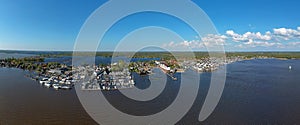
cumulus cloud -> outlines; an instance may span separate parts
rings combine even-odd
[[[230,30],[226,32],[227,35],[231,37],[232,37],[233,40],[237,42],[241,41],[245,41],[246,39],[242,37],[243,36],[236,33],[232,30]]]
[[[201,38],[201,42],[202,40],[206,46],[210,46],[221,45],[225,45],[226,39],[227,41],[227,36],[223,35],[218,35],[210,34],[205,37]]]
[[[218,35],[210,34],[205,37],[201,38],[201,40],[197,40],[185,41],[177,43],[173,42],[173,41],[169,43],[163,45],[164,47],[175,48],[181,47],[197,49],[201,48],[217,46],[219,45],[223,46],[225,43],[227,39],[227,36],[223,35]]]
[[[226,45],[227,47],[240,48],[246,48],[244,49],[251,48],[259,47],[272,48],[284,48],[286,49],[291,48],[295,48],[300,47],[300,42],[294,42],[298,40],[300,40],[300,26],[295,29],[283,28],[273,29],[273,31],[269,31],[264,33],[258,32],[247,32],[243,34],[236,33],[234,30],[230,30],[226,31],[226,34],[222,35],[217,35],[211,34],[204,37],[200,38],[197,37],[198,40],[185,41],[179,42],[171,42],[163,45],[166,47],[176,48],[183,48],[181,47],[196,49],[202,49],[208,47],[222,46]],[[231,45],[233,46],[228,46]]]
[[[240,34],[236,33],[232,30],[230,30],[226,31],[226,35],[232,39],[233,41],[238,42],[248,42],[252,40],[255,41],[282,41],[283,39],[283,42],[288,40],[295,39],[300,39],[300,27],[297,27],[297,29],[281,28],[277,28],[273,29],[273,32],[271,32],[269,31],[264,34],[263,34],[259,32],[247,32],[243,34]]]
[[[238,42],[248,42],[250,40],[259,40],[268,41],[272,39],[272,36],[270,31],[266,32],[264,35],[259,32],[253,33],[255,32],[245,32],[247,33],[240,35],[242,34],[238,34],[236,33],[232,30],[228,30],[227,32],[226,30],[226,35],[227,35],[232,38],[233,41]]]
[[[257,41],[249,40],[249,41],[244,43],[244,45],[246,45],[248,47],[280,47],[282,44],[278,42],[271,42],[263,41],[265,42],[261,41]]]
[[[282,38],[286,40],[288,40],[296,38],[300,38],[300,27],[298,27],[297,30],[293,29],[282,28],[274,29],[273,28],[274,34],[275,35]]]
[[[198,40],[191,40],[193,41],[188,41],[178,42],[176,43],[172,41],[173,42],[168,43],[163,45],[163,47],[174,49],[178,49],[179,47],[179,49],[190,48],[202,48],[204,47],[204,43]]]

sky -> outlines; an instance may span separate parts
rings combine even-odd
[[[133,49],[136,45],[146,46],[150,43],[154,43],[160,47],[168,48],[176,50],[185,47],[200,51],[203,50],[212,43],[217,43],[223,45],[226,51],[300,51],[300,1],[296,0],[225,0],[194,0],[193,2],[202,9],[209,17],[215,26],[219,33],[200,37],[186,23],[179,19],[170,15],[154,12],[145,12],[134,14],[120,20],[106,33],[97,51],[110,51],[121,45],[120,42],[126,42],[125,46],[121,46],[122,49],[127,50]],[[36,50],[59,51],[68,51],[73,50],[74,44],[82,26],[88,18],[93,12],[107,1],[105,0],[13,0],[0,0],[0,49],[5,50]],[[166,7],[172,7],[172,5],[166,5]],[[119,5],[125,7],[127,5]],[[177,33],[180,37],[176,37]],[[157,27],[164,27],[160,29]],[[150,26],[156,26],[151,28]]]

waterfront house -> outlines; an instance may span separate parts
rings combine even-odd
[[[57,74],[58,75],[62,74],[62,70],[56,69],[52,69],[48,71],[49,73],[53,74]]]

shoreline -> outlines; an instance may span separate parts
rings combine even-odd
[[[17,59],[0,59],[0,68],[13,68],[27,71],[32,72],[24,75],[35,81],[39,81],[41,84],[46,86],[50,88],[52,87],[57,90],[60,89],[72,89],[76,81],[80,81],[81,77],[84,77],[88,74],[79,74],[76,79],[73,75],[77,73],[75,72],[88,71],[90,75],[94,74],[94,79],[89,81],[84,81],[87,85],[92,84],[87,89],[96,88],[100,90],[113,90],[133,87],[135,83],[134,82],[132,77],[128,75],[132,72],[138,73],[142,71],[147,72],[146,76],[147,75],[151,74],[151,70],[156,67],[162,70],[166,74],[174,80],[178,79],[172,75],[178,73],[184,73],[186,69],[191,69],[197,71],[198,73],[209,72],[217,71],[220,67],[237,62],[248,60],[263,59],[290,60],[299,60],[297,59],[280,58],[268,57],[261,57],[249,58],[243,57],[237,56],[239,57],[228,57],[223,61],[218,58],[205,58],[194,60],[185,60],[181,62],[175,62],[171,60],[164,61],[155,61],[156,65],[157,66],[153,66],[153,60],[140,63],[138,62],[132,62],[135,67],[130,67],[130,69],[137,68],[134,70],[130,70],[126,68],[122,70],[114,70],[116,66],[124,65],[124,62],[115,63],[112,65],[103,66],[85,67],[71,67],[57,62],[49,63],[44,64],[44,58],[38,57],[28,57]],[[121,79],[125,78],[125,84],[122,79],[118,85],[118,81],[112,81],[109,79],[115,79]],[[108,74],[108,72],[116,73],[116,75],[101,75],[105,72]],[[93,83],[93,80],[97,80],[103,81],[101,82]],[[34,63],[35,67],[32,66]],[[169,65],[167,62],[169,61]]]

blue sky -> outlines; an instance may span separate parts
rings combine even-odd
[[[153,34],[149,38],[145,37],[144,39],[148,39],[159,41],[163,47],[177,48],[183,46],[191,47],[196,50],[203,50],[203,43],[208,42],[207,40],[213,40],[220,41],[225,47],[226,51],[296,51],[300,50],[300,16],[300,3],[296,0],[279,1],[273,0],[196,0],[193,1],[208,14],[220,34],[203,38],[197,38],[195,33],[183,22],[173,17],[164,14],[154,13],[141,13],[130,16],[121,20],[108,31],[99,50],[113,50],[114,48],[123,37],[134,29],[151,25],[159,26],[167,28],[181,35],[185,41],[173,41],[166,36],[160,34],[154,39]],[[92,12],[106,2],[105,0],[78,0],[74,1],[60,0],[0,0],[0,49],[19,50],[72,50],[77,36],[81,27]]]

